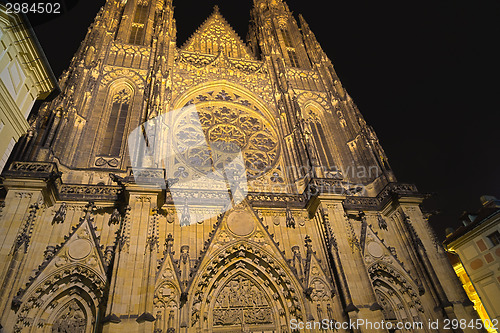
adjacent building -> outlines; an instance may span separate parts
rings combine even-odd
[[[45,99],[54,91],[58,89],[57,83],[43,52],[29,23],[24,16],[10,13],[4,4],[0,4],[0,172],[2,171],[16,142],[23,135],[30,129],[27,119],[36,99]]]
[[[459,257],[451,259],[457,274],[460,278],[469,297],[473,301],[478,312],[483,320],[498,323],[500,318],[500,201],[493,196],[481,196],[482,207],[475,213],[464,213],[461,218],[463,225],[455,231],[450,231],[443,243],[447,251]],[[491,329],[490,331],[497,332],[498,330]],[[500,327],[495,325],[497,329]]]

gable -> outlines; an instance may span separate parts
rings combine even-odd
[[[108,282],[106,272],[109,262],[104,260],[100,247],[99,241],[94,229],[92,213],[93,203],[86,206],[86,216],[80,219],[80,224],[70,232],[61,245],[47,247],[45,254],[45,259],[28,281],[26,285],[18,291],[12,302],[13,308],[21,308],[23,312],[29,312],[26,316],[37,317],[39,312],[51,312],[57,305],[61,306],[66,296],[70,296],[69,299],[76,300],[83,295],[87,299],[92,299],[92,303],[87,304],[92,307],[98,308],[98,301],[102,295]],[[73,296],[74,292],[65,293],[69,290],[78,290],[77,296]],[[74,309],[80,311],[81,307],[76,305]]]
[[[214,11],[211,15],[183,45],[182,50],[187,51],[216,55],[222,52],[228,57],[248,59],[255,59],[251,55],[246,45],[220,13],[217,6],[215,6]]]

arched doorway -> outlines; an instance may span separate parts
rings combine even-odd
[[[300,321],[305,319],[304,305],[301,286],[285,265],[276,257],[254,242],[241,240],[219,249],[210,255],[211,259],[203,265],[204,269],[193,282],[193,287],[190,291],[192,296],[190,316],[191,327],[195,327],[210,332],[289,332],[289,318],[295,318]]]

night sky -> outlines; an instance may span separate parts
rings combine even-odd
[[[423,208],[441,211],[438,215],[431,217],[430,221],[440,238],[444,238],[444,228],[459,225],[458,218],[464,210],[473,211],[479,209],[479,197],[484,194],[500,197],[500,175],[497,164],[499,160],[498,130],[500,118],[498,72],[500,29],[500,1],[431,0],[411,1],[307,0],[288,0],[288,4],[295,16],[302,14],[333,63],[342,82],[369,124],[373,126],[387,155],[398,180],[416,184],[421,192],[435,194]],[[30,15],[37,35],[56,76],[66,68],[104,0],[64,0],[64,15],[50,18]],[[210,14],[214,5],[218,4],[222,14],[242,38],[246,36],[252,0],[216,1],[174,0],[178,34],[177,40],[179,47]]]

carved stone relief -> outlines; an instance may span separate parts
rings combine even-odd
[[[269,324],[273,323],[272,310],[266,297],[261,289],[250,279],[241,275],[238,275],[227,283],[217,295],[213,311],[213,320],[214,326],[240,326],[246,324]]]

